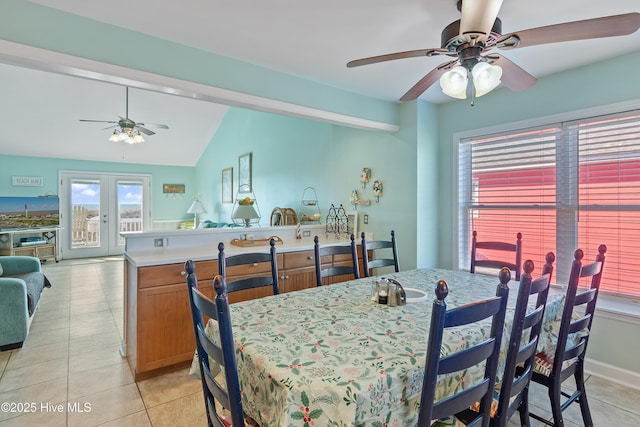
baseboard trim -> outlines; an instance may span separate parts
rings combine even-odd
[[[598,361],[586,358],[585,361],[585,373],[593,375],[625,386],[633,389],[640,390],[640,373],[631,371]]]

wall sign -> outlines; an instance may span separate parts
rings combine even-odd
[[[43,177],[33,176],[12,176],[12,186],[42,186],[44,185],[43,181]]]
[[[163,184],[163,193],[178,194],[184,194],[185,192],[185,185],[183,184]]]

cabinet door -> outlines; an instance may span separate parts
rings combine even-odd
[[[283,254],[283,262],[279,271],[279,278],[280,292],[282,293],[295,291],[310,288],[316,286],[314,253],[311,249],[307,251],[289,252]]]
[[[138,358],[136,374],[190,360],[194,357],[195,343],[193,326],[189,304],[186,282],[177,284],[138,290],[138,296],[137,354]],[[201,286],[201,290],[210,297],[212,296],[212,286]]]
[[[37,246],[36,249],[36,257],[40,258],[41,259],[52,259],[56,257],[56,254],[55,245],[51,244],[46,245]]]
[[[279,284],[281,293],[291,292],[314,287],[316,286],[315,268],[299,268],[301,269],[283,270],[279,272]]]

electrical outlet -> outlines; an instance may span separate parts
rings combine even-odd
[[[363,217],[363,222],[364,224],[368,224],[368,216],[366,213]]]
[[[310,237],[311,233],[311,231],[309,230],[303,230],[302,233],[302,237]]]
[[[154,246],[157,247],[162,247],[164,246],[164,242],[163,238],[158,238],[154,239]]]

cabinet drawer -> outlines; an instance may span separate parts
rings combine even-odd
[[[349,254],[335,254],[333,257],[333,262],[336,263],[341,263],[347,261],[350,263],[351,261],[351,255]]]
[[[245,276],[249,276],[261,273],[265,275],[264,273],[271,273],[271,264],[268,262],[264,262],[262,263],[246,264],[235,266],[227,266],[226,271],[227,278],[228,277]]]
[[[142,267],[138,268],[138,289],[178,283],[182,282],[186,283],[186,275],[184,273],[184,263],[177,263],[165,265]],[[218,265],[217,261],[197,261],[195,271],[197,277],[199,281],[206,280],[211,280],[218,272]]]
[[[282,269],[291,269],[314,266],[314,251],[301,251],[299,252],[288,252],[283,254],[283,260]]]

